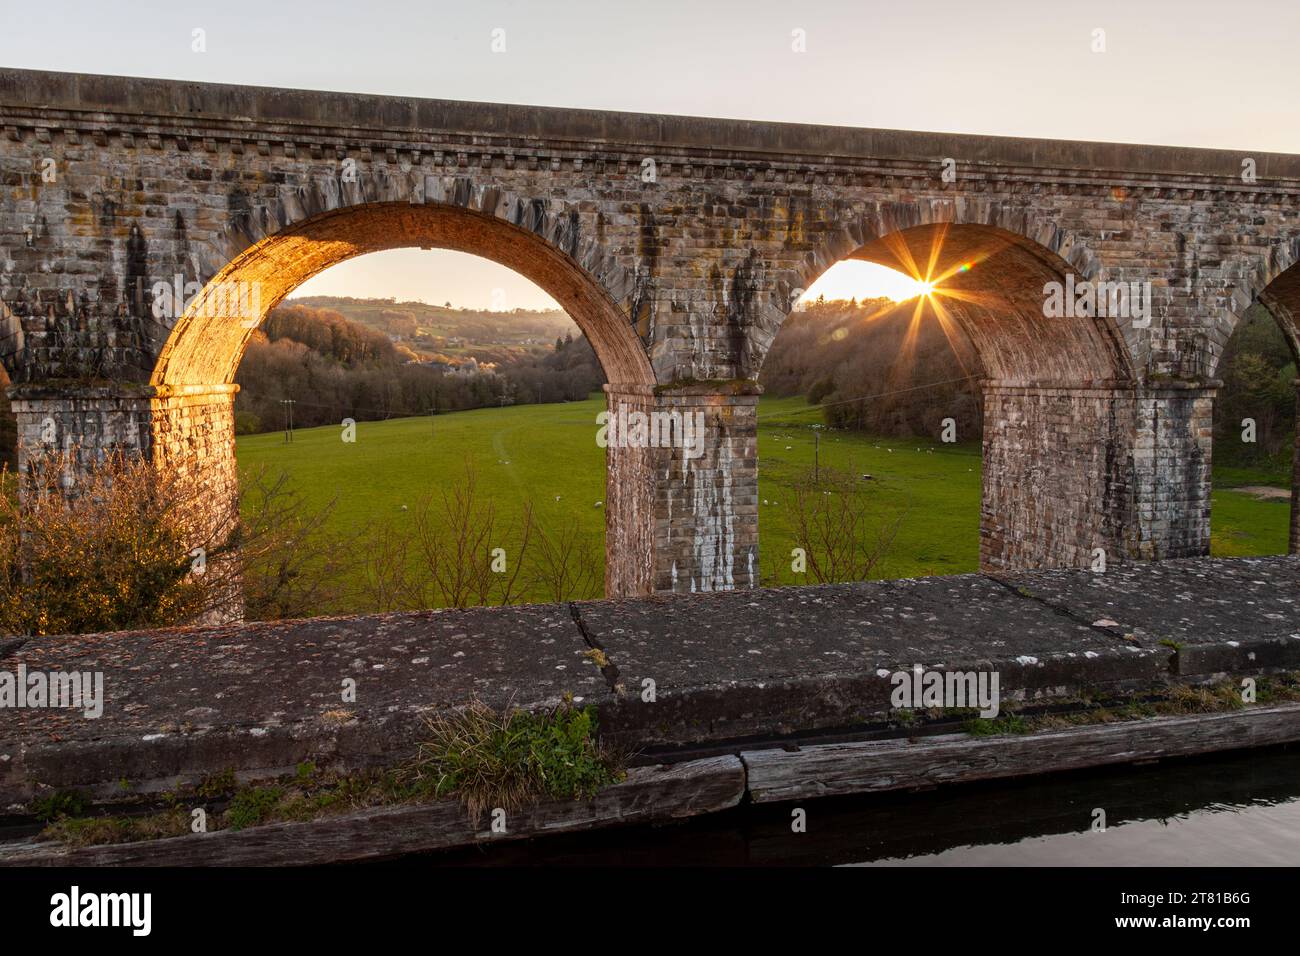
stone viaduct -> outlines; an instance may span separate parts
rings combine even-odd
[[[234,371],[259,319],[310,276],[353,256],[396,247],[453,248],[494,259],[538,283],[574,317],[603,362],[611,408],[706,413],[705,454],[691,458],[679,448],[611,447],[608,451],[607,594],[721,590],[758,583],[756,380],[764,355],[799,293],[835,262],[854,257],[944,279],[946,308],[978,349],[985,415],[981,558],[984,568],[1086,566],[1098,547],[1113,561],[1206,555],[1209,545],[1211,418],[1216,366],[1235,324],[1252,303],[1267,306],[1296,348],[1300,288],[1300,156],[919,133],[499,105],[13,70],[0,70],[0,349],[26,460],[42,444],[93,451],[116,446],[201,469],[217,494],[236,494],[232,413]],[[1046,315],[1046,284],[1150,283],[1149,317]],[[181,307],[159,316],[155,286],[182,277]],[[1294,490],[1290,549],[1300,547]]]

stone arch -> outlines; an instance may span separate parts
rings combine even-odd
[[[19,379],[18,366],[25,349],[25,337],[22,324],[5,303],[0,300],[0,363],[9,379]]]
[[[1212,353],[1209,369],[1210,378],[1215,375],[1228,340],[1242,320],[1247,309],[1257,302],[1267,308],[1281,328],[1293,353],[1300,361],[1300,235],[1273,244],[1267,253],[1241,269],[1246,274],[1233,289],[1210,329]]]
[[[1216,373],[1228,340],[1242,320],[1247,309],[1257,303],[1267,309],[1281,329],[1293,354],[1300,364],[1300,235],[1288,241],[1281,242],[1271,247],[1268,255],[1257,262],[1249,277],[1234,289],[1222,314],[1212,328],[1213,350],[1210,371],[1212,378]]]
[[[24,332],[21,323],[4,302],[0,300],[0,458],[6,464],[17,466],[20,440],[17,425],[9,395],[10,386],[20,378],[19,366],[23,359],[25,347]]]
[[[1265,259],[1259,263],[1248,281],[1233,292],[1225,316],[1226,321],[1216,324],[1213,330],[1223,336],[1215,339],[1210,376],[1216,375],[1229,339],[1239,326],[1250,305],[1259,304],[1268,312],[1281,330],[1298,369],[1300,369],[1300,235],[1293,239],[1273,246]],[[1291,479],[1291,501],[1288,552],[1300,555],[1300,380],[1298,380],[1296,398],[1297,420]]]
[[[151,380],[154,385],[211,385],[231,382],[244,347],[266,312],[313,275],[356,255],[402,247],[444,248],[473,253],[497,261],[537,283],[561,304],[588,337],[612,385],[653,386],[656,381],[644,348],[626,316],[633,283],[594,238],[583,237],[577,216],[553,211],[547,201],[526,199],[493,187],[474,184],[468,177],[394,176],[381,171],[350,183],[325,178],[295,187],[283,186],[275,203],[254,207],[232,202],[231,222],[220,237],[194,253],[191,265],[204,289],[172,328],[160,352]],[[225,314],[215,290],[236,288],[239,282],[257,283],[260,314],[236,318]]]
[[[941,277],[946,294],[934,296],[970,339],[983,367],[984,467],[980,529],[980,564],[987,570],[1015,567],[1087,567],[1098,547],[1115,559],[1139,550],[1132,529],[1132,501],[1138,468],[1131,450],[1139,427],[1135,399],[1138,378],[1132,343],[1145,334],[1128,320],[1108,317],[1049,317],[1044,314],[1044,285],[1049,282],[1113,281],[1092,249],[1060,228],[997,205],[957,202],[932,205],[878,204],[868,214],[851,220],[778,281],[779,294],[773,306],[783,316],[798,294],[834,263],[849,258],[871,261],[921,277]]]
[[[751,339],[762,360],[779,326],[801,293],[834,264],[850,258],[871,261],[907,273],[909,261],[942,276],[964,260],[977,262],[968,274],[955,274],[944,284],[976,294],[970,299],[944,299],[976,347],[991,378],[1021,384],[1068,384],[1132,382],[1145,363],[1148,336],[1126,319],[1056,320],[1043,317],[1043,284],[1073,274],[1076,281],[1113,281],[1101,259],[1085,242],[1053,222],[1003,204],[960,200],[912,203],[878,202],[848,217],[797,265],[778,274],[773,295]],[[931,263],[931,251],[937,247],[940,253]]]
[[[265,314],[307,279],[336,264],[362,254],[403,247],[442,248],[472,253],[501,263],[538,284],[564,307],[589,339],[608,379],[607,393],[650,392],[656,381],[645,351],[617,297],[627,295],[622,273],[593,240],[584,239],[575,217],[555,213],[545,201],[529,201],[456,177],[393,180],[377,177],[336,190],[332,180],[282,192],[276,204],[234,212],[230,225],[218,241],[196,253],[195,270],[207,281],[171,329],[152,373],[152,455],[203,469],[214,494],[237,494],[233,439],[233,379],[244,350]],[[653,478],[647,458],[611,446],[607,451],[606,538],[606,593],[611,596],[641,595],[651,590]]]

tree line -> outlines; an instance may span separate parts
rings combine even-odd
[[[1283,333],[1268,311],[1260,307],[1252,307],[1229,339],[1217,373],[1222,382],[1214,403],[1215,458],[1222,464],[1286,466],[1292,453],[1296,427],[1296,363]],[[1243,441],[1246,420],[1254,423],[1254,442]]]
[[[924,307],[920,322],[913,326],[914,303],[871,298],[863,301],[817,301],[788,316],[764,364],[761,379],[767,393],[779,396],[804,395],[812,405],[820,405],[825,424],[887,436],[939,436],[943,419],[952,417],[963,440],[979,437],[982,426],[982,404],[977,381],[978,358],[966,334],[953,327],[947,336],[929,307]],[[1289,467],[1296,430],[1296,363],[1285,336],[1266,309],[1250,308],[1227,344],[1217,373],[1222,382],[1214,403],[1215,458],[1221,464]],[[1242,440],[1246,421],[1253,423],[1253,442]]]
[[[457,367],[437,363],[423,364],[410,361],[384,333],[348,319],[336,311],[292,304],[273,310],[251,341],[235,376],[240,388],[235,405],[236,431],[241,434],[271,431],[284,426],[284,400],[292,400],[295,426],[306,427],[340,423],[345,418],[363,421],[431,414],[493,406],[583,400],[606,381],[593,350],[583,336],[558,338],[553,347],[537,347],[506,366],[482,367],[472,361]]]
[[[980,366],[972,345],[961,331],[953,328],[951,342],[927,305],[918,323],[914,321],[916,303],[880,299],[815,301],[788,316],[766,359],[760,378],[767,394],[779,396],[806,396],[811,405],[820,405],[826,425],[863,431],[882,436],[939,436],[944,418],[953,418],[962,440],[977,438],[982,428],[982,406],[975,374]]]

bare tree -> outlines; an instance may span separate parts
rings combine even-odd
[[[524,580],[521,575],[529,554],[534,532],[540,529],[535,519],[535,510],[531,501],[525,501],[522,507],[519,526],[508,541],[501,541],[501,545],[510,544],[509,548],[501,546],[498,555],[504,566],[504,570],[497,570],[495,557],[492,563],[492,574],[490,579],[480,579],[489,586],[479,588],[480,604],[510,604],[524,600],[520,588]]]
[[[416,607],[444,606],[461,608],[475,604],[491,571],[489,551],[495,519],[495,508],[491,502],[480,503],[476,496],[477,484],[473,470],[467,462],[464,480],[424,495],[417,503],[412,513],[413,547],[421,572],[414,582]]]
[[[411,533],[391,518],[373,523],[370,527],[371,536],[365,543],[357,586],[358,596],[369,610],[381,613],[411,608],[410,599],[415,586],[411,573]]]
[[[410,607],[462,607],[512,603],[521,599],[521,586],[527,579],[522,574],[536,526],[532,504],[525,501],[517,527],[502,528],[494,503],[481,497],[473,465],[467,460],[462,479],[420,499],[412,511],[407,542],[394,546],[407,550],[414,567],[406,576],[406,604]],[[388,578],[396,580],[398,572],[388,558],[371,561],[372,575],[380,564],[388,564]]]
[[[599,596],[602,583],[601,551],[577,521],[553,531],[546,530],[532,501],[522,502],[517,520],[506,523],[493,503],[482,497],[472,464],[467,462],[461,479],[421,498],[408,513],[409,518],[387,520],[373,524],[365,548],[359,591],[369,608],[378,611],[440,607],[462,607],[511,604],[527,600],[563,600]]]

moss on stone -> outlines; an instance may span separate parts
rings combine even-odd
[[[588,799],[602,788],[623,779],[625,758],[599,743],[594,708],[576,708],[567,702],[549,713],[495,712],[476,702],[452,716],[435,718],[415,757],[396,768],[345,773],[323,772],[311,761],[298,764],[293,775],[273,783],[239,786],[232,770],[211,775],[189,790],[170,791],[164,795],[165,809],[142,814],[85,816],[87,803],[79,793],[64,791],[34,803],[31,810],[47,825],[40,838],[77,846],[131,842],[188,834],[191,806],[225,801],[224,809],[209,814],[207,830],[237,830],[278,822],[303,822],[370,807],[426,802],[449,797],[461,798],[473,819],[488,807],[514,808],[543,799]]]
[[[1090,696],[1057,703],[1077,703],[1079,710],[1039,714],[1019,714],[1016,702],[1002,704],[1003,714],[996,718],[977,718],[963,722],[962,729],[975,737],[1011,733],[1027,733],[1078,726],[1136,720],[1154,717],[1223,713],[1251,706],[1300,701],[1300,672],[1287,672],[1282,674],[1257,678],[1255,705],[1243,703],[1239,680],[1231,679],[1208,685],[1175,685],[1158,697],[1108,706],[1099,704]]]

